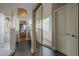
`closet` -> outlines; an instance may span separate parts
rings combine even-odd
[[[77,56],[78,54],[78,4],[67,4],[63,6],[55,10],[54,9],[53,15],[54,13],[55,27],[55,49],[61,52],[66,55],[71,56]]]

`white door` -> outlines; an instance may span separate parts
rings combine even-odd
[[[78,55],[78,11],[77,6],[78,8],[77,4],[67,4],[64,9],[64,7],[63,7],[59,9],[57,9],[55,13],[56,27],[56,36],[55,34],[56,38],[56,49],[61,52],[65,54],[66,55],[70,56],[74,56]]]
[[[65,33],[66,29],[65,31],[66,27],[65,28],[66,15],[66,11],[64,7],[59,9],[55,12],[56,27],[56,49],[61,52],[65,54],[66,54],[66,42]]]
[[[68,4],[67,7],[67,11],[66,15],[67,13],[66,18],[66,34],[67,48],[67,55],[73,56],[71,55],[75,56],[79,53],[77,53],[78,51],[77,47],[78,49],[78,13],[77,4]]]

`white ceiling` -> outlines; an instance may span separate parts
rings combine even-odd
[[[7,7],[11,6],[14,7],[12,6],[16,7],[27,8],[32,8],[32,3],[0,3],[0,6],[6,6]]]

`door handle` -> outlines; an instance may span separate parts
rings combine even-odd
[[[74,35],[72,35],[72,37],[77,37]]]
[[[69,33],[65,34],[68,36],[69,36]]]

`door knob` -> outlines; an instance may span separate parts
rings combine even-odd
[[[69,36],[69,33],[65,34]]]
[[[77,37],[74,35],[72,35],[72,37]]]

